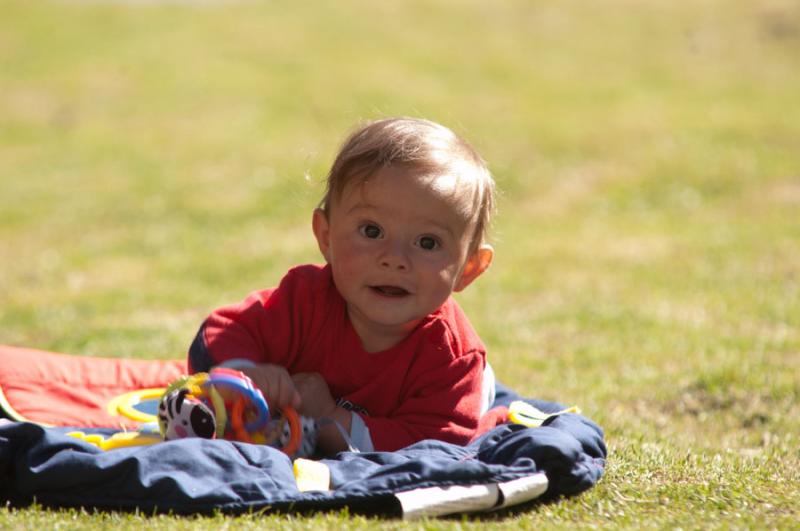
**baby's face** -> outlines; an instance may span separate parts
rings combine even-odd
[[[412,169],[396,166],[381,168],[363,184],[352,184],[345,189],[340,199],[334,202],[326,220],[316,218],[314,222],[325,225],[320,246],[332,268],[335,283],[346,302],[351,321],[361,337],[384,333],[403,337],[424,317],[440,307],[452,292],[461,288],[461,273],[467,259],[474,226],[469,195],[457,190],[458,181],[447,176],[435,177],[419,175]]]

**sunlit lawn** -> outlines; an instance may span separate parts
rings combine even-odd
[[[597,488],[575,498],[499,516],[497,524],[519,526],[791,527],[798,524],[800,460],[800,10],[794,2],[529,2],[427,1],[405,2],[37,2],[10,0],[0,7],[0,343],[85,355],[148,358],[181,358],[202,318],[213,308],[274,284],[291,264],[320,260],[310,230],[310,214],[322,192],[321,182],[344,133],[361,119],[409,114],[439,120],[470,139],[490,163],[502,192],[493,236],[497,259],[490,272],[458,298],[488,345],[498,378],[525,395],[578,405],[605,428],[610,451],[607,474]],[[37,507],[0,511],[0,527],[261,527],[264,523],[298,528],[397,525],[343,514],[191,519],[52,511]],[[496,522],[444,520],[440,526],[487,526]]]

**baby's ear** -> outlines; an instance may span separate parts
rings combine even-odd
[[[458,292],[463,290],[489,268],[492,262],[494,253],[493,248],[488,244],[482,244],[467,260],[460,277],[455,286],[454,291]]]
[[[330,240],[330,228],[328,218],[325,212],[322,209],[318,208],[313,211],[312,228],[318,244],[319,250],[327,262],[330,262],[329,258]]]

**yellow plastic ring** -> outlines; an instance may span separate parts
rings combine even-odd
[[[148,388],[129,392],[118,396],[109,401],[106,408],[108,413],[113,416],[122,416],[135,421],[144,423],[157,421],[157,416],[144,412],[136,408],[135,406],[146,400],[154,400],[158,401],[164,393],[164,388]]]

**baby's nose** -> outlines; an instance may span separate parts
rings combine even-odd
[[[387,242],[387,243],[380,257],[380,263],[382,267],[391,269],[404,270],[408,270],[410,266],[410,262],[401,243]]]

